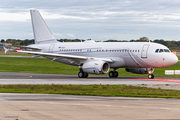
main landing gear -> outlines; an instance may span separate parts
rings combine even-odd
[[[109,77],[112,78],[117,78],[118,76],[118,72],[114,70],[115,71],[110,71],[109,73]]]
[[[88,77],[88,73],[81,71],[78,73],[78,77],[81,78],[87,78]]]
[[[88,73],[87,73],[82,70],[82,66],[79,66],[79,71],[81,72],[78,73],[78,77],[81,78],[87,78],[88,77]]]

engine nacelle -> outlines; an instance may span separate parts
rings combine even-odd
[[[137,74],[148,74],[148,68],[126,68],[127,73],[128,72],[131,72]]]
[[[99,61],[93,61],[85,62],[82,67],[82,70],[87,73],[94,74],[104,74],[108,72],[110,68],[110,67],[109,63],[103,61],[97,60]]]

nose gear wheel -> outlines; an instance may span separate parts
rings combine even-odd
[[[149,74],[148,77],[149,79],[153,79],[154,77],[154,75],[153,74]]]

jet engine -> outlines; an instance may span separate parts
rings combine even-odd
[[[93,61],[85,62],[82,67],[83,72],[84,72],[92,74],[104,74],[108,72],[110,68],[110,67],[109,63],[103,61],[97,60],[99,61]]]
[[[148,68],[126,68],[127,73],[128,72],[131,72],[137,74],[148,74],[148,70],[149,72]]]

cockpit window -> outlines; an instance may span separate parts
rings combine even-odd
[[[170,50],[166,49],[164,49],[164,52],[170,52]]]
[[[155,53],[158,53],[159,51],[159,49],[156,49]]]
[[[156,53],[169,52],[171,51],[168,49],[156,49],[155,52]]]
[[[161,50],[160,48],[159,53],[164,52],[162,48]]]

